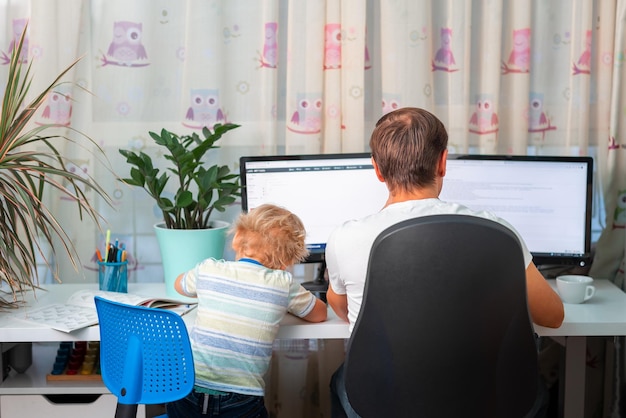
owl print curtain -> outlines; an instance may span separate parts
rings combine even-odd
[[[24,61],[32,64],[36,75],[33,87],[42,86],[66,65],[81,56],[71,84],[60,86],[38,116],[40,123],[51,122],[85,131],[105,149],[115,174],[126,175],[129,169],[119,155],[118,148],[156,152],[147,132],[166,128],[183,134],[217,123],[234,122],[242,125],[222,145],[217,158],[235,168],[240,155],[356,152],[367,151],[368,136],[380,115],[402,106],[421,106],[441,117],[450,132],[450,152],[552,155],[591,155],[596,159],[594,229],[597,248],[593,269],[596,276],[610,278],[623,287],[624,232],[626,224],[622,96],[624,1],[506,1],[350,0],[336,1],[242,0],[218,1],[16,0],[0,2],[4,30],[0,32],[0,76],[6,77],[8,57],[14,42],[28,22]],[[113,209],[103,204],[101,210],[112,229],[128,237],[137,264],[134,281],[161,274],[151,226],[158,218],[150,201],[138,191],[128,190],[96,163],[88,151],[70,148],[78,174],[93,175],[108,188],[116,203]],[[59,216],[84,252],[85,267],[94,261],[90,250],[102,234],[92,226],[76,227],[75,216],[58,201]],[[231,219],[238,210],[234,208],[223,216]],[[65,276],[77,276],[68,267]]]
[[[595,256],[591,273],[626,288],[624,269],[626,218],[626,147],[624,65],[626,0],[508,0],[81,0],[0,0],[0,81],[7,77],[7,63],[16,39],[28,24],[23,62],[32,64],[35,77],[32,91],[51,81],[62,68],[81,57],[70,84],[61,85],[47,100],[35,123],[54,123],[87,133],[104,149],[109,161],[98,163],[90,151],[67,145],[66,154],[73,159],[72,169],[82,175],[96,177],[114,199],[113,207],[98,203],[109,229],[127,244],[131,258],[131,282],[162,281],[161,260],[152,227],[159,219],[153,204],[142,191],[125,187],[113,176],[128,176],[129,168],[119,153],[120,148],[145,151],[164,163],[147,132],[166,128],[179,133],[190,133],[228,121],[242,126],[229,134],[214,157],[236,170],[241,155],[367,152],[369,135],[379,116],[403,106],[422,106],[442,118],[450,133],[450,151],[486,154],[591,155],[595,158],[594,212]],[[80,251],[83,265],[78,274],[65,259],[56,259],[65,281],[96,280],[94,249],[104,237],[94,225],[79,223],[70,203],[51,195],[58,218]],[[236,204],[221,216],[230,221],[240,210]]]

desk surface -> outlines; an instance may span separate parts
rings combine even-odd
[[[536,332],[542,336],[626,336],[626,294],[611,282],[607,280],[594,280],[596,292],[592,299],[581,304],[564,304],[565,310],[565,316],[563,324],[557,329],[547,328],[535,325]],[[552,287],[556,289],[555,280],[549,280]]]
[[[537,326],[535,328],[538,334],[544,336],[607,336],[626,335],[626,294],[608,280],[595,280],[596,292],[592,299],[580,305],[565,304],[565,321],[559,329],[553,329]],[[0,313],[0,342],[16,342],[95,341],[100,339],[98,326],[89,327],[71,333],[67,333],[51,329],[44,325],[22,320],[27,317],[29,310],[55,303],[63,303],[76,291],[87,288],[96,289],[97,284],[56,284],[46,286],[44,290],[28,293],[25,298],[25,304],[16,310]],[[339,319],[329,308],[329,319],[322,323],[309,323],[288,314],[281,324],[277,339],[341,339],[349,337],[348,324]],[[165,296],[164,284],[129,284],[129,292],[144,296]],[[195,318],[195,310],[184,316],[186,323],[190,326]],[[555,286],[554,280],[550,280],[552,286]]]
[[[30,310],[57,303],[65,303],[72,294],[80,290],[87,289],[97,290],[97,284],[56,284],[44,286],[44,290],[29,291],[25,295],[23,305],[16,309],[0,312],[0,342],[46,342],[69,341],[98,341],[100,338],[98,326],[92,326],[68,333],[52,329],[45,325],[32,322],[26,320]],[[281,324],[277,338],[284,339],[336,339],[348,338],[348,325],[337,317],[329,307],[329,319],[322,323],[309,323],[291,315],[287,315]],[[129,284],[128,291],[139,296],[166,297],[164,284],[160,283],[153,284]],[[196,310],[193,310],[184,316],[186,323],[190,328],[195,319]]]

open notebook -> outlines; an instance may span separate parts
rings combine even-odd
[[[107,299],[130,305],[167,309],[171,310],[183,315],[197,306],[196,302],[190,302],[182,299],[145,297],[133,294],[92,290],[80,290],[71,295],[65,304],[59,303],[40,307],[16,314],[17,318],[28,321],[46,325],[54,329],[68,333],[82,328],[97,324],[98,320],[94,299],[95,295]]]

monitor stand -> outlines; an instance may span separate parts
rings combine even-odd
[[[319,264],[316,278],[311,281],[303,282],[302,285],[304,288],[316,294],[324,301],[326,301],[326,294],[328,287],[328,283],[325,278],[326,266],[326,262],[322,260]]]

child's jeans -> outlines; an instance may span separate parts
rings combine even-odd
[[[234,393],[229,393],[222,395],[216,395],[199,392],[194,390],[186,397],[178,401],[169,403],[166,407],[168,418],[185,418],[204,417],[239,418],[243,417],[256,418],[268,418],[268,413],[264,404],[264,398],[259,396],[253,396]]]

